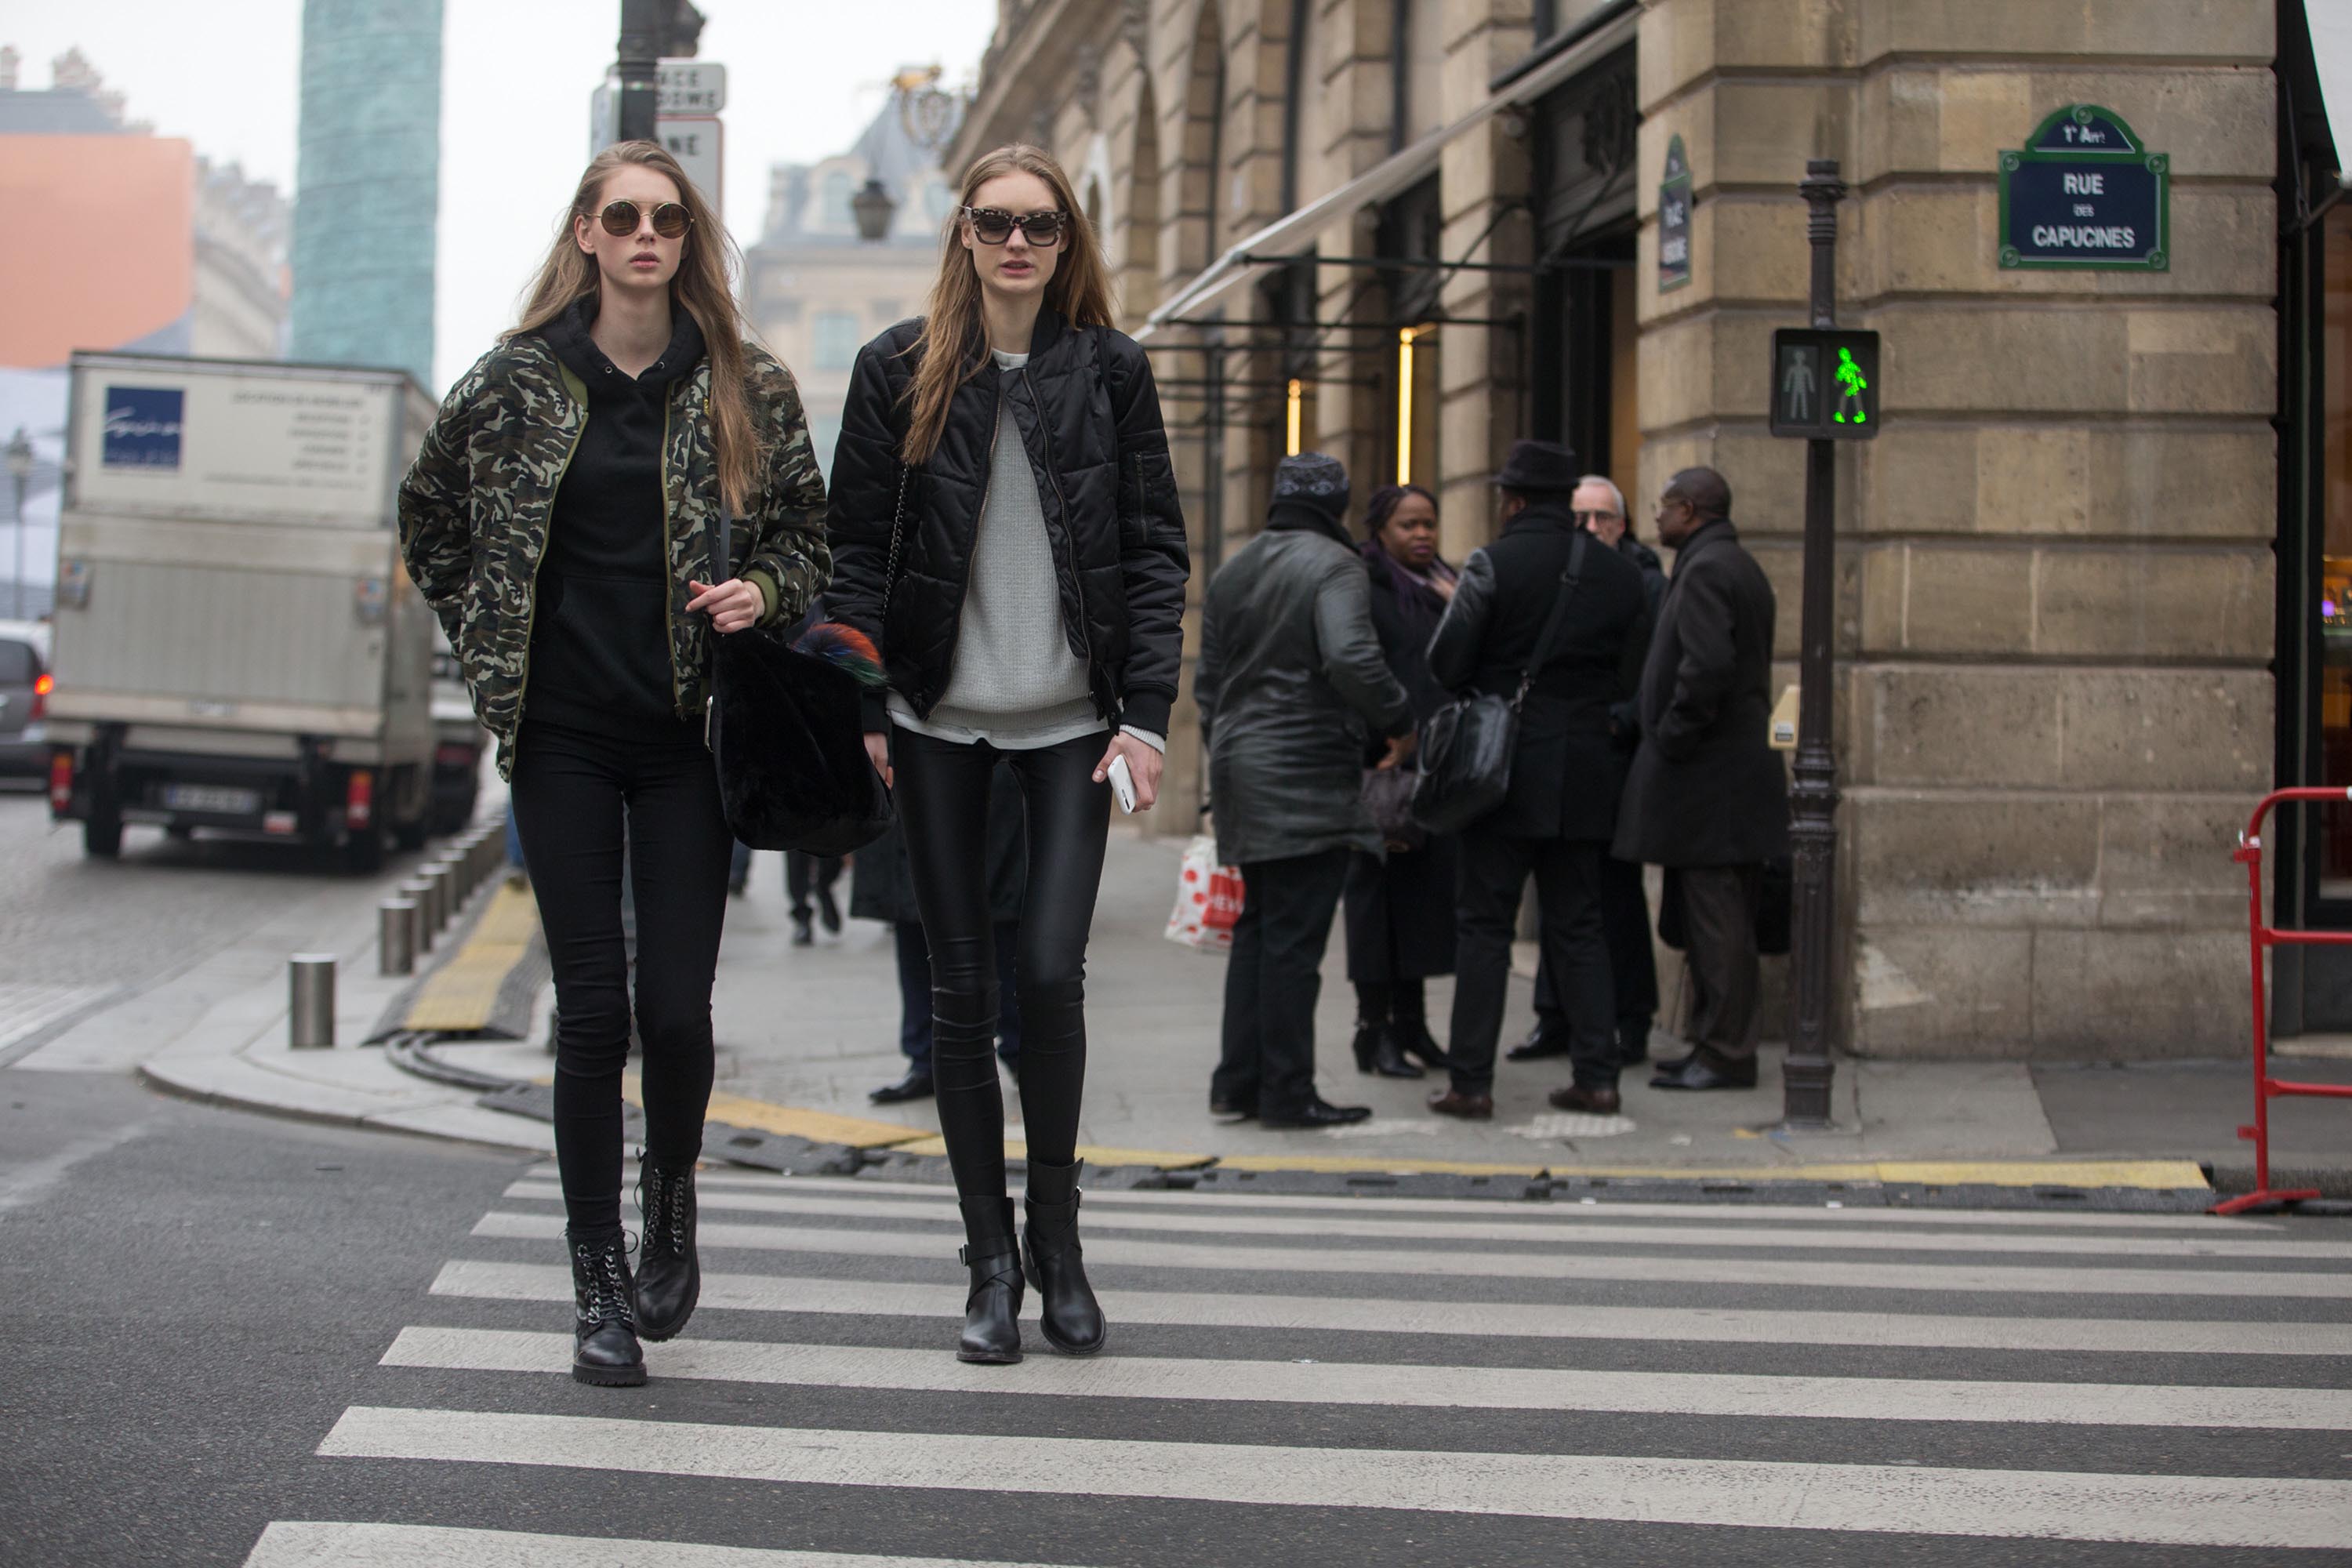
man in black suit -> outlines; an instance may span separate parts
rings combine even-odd
[[[1678,555],[1640,683],[1641,741],[1626,782],[1613,851],[1620,859],[1663,865],[1680,888],[1695,992],[1690,1056],[1660,1065],[1652,1087],[1693,1089],[1755,1087],[1759,977],[1756,921],[1764,861],[1788,853],[1787,773],[1769,744],[1770,666],[1774,646],[1775,598],[1762,570],[1738,542],[1727,482],[1712,468],[1693,467],[1672,477],[1656,514],[1658,538]]]
[[[1470,556],[1429,651],[1432,675],[1451,692],[1523,693],[1507,799],[1462,834],[1458,876],[1456,983],[1449,1047],[1452,1087],[1429,1100],[1436,1113],[1482,1121],[1493,1115],[1492,1087],[1516,914],[1530,871],[1538,883],[1543,954],[1567,1004],[1573,1083],[1551,1096],[1560,1108],[1608,1114],[1620,1107],[1611,965],[1601,917],[1601,864],[1616,825],[1618,760],[1612,755],[1610,707],[1633,691],[1650,626],[1640,570],[1575,524],[1569,501],[1580,478],[1573,452],[1553,442],[1517,441],[1497,479],[1503,535]]]

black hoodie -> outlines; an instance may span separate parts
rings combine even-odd
[[[668,573],[663,552],[662,452],[670,385],[691,373],[706,353],[703,336],[689,313],[674,310],[674,335],[660,359],[634,379],[615,366],[589,337],[598,305],[593,297],[578,301],[541,331],[551,350],[586,384],[589,417],[554,499],[549,546],[541,566],[525,704],[528,718],[628,739],[688,740],[698,727],[676,713],[667,630]]]

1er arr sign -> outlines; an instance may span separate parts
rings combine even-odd
[[[2147,152],[2126,122],[2112,111],[2094,105],[2072,105],[2045,118],[2022,150],[2001,153],[2000,181],[2000,266],[2003,268],[2064,268],[2162,271],[2168,268],[2168,157]]]

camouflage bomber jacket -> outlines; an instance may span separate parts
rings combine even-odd
[[[588,416],[585,388],[539,338],[526,333],[487,353],[451,390],[401,487],[398,510],[401,545],[407,568],[442,622],[464,671],[477,715],[498,741],[499,773],[509,777],[522,711],[539,569],[547,548],[554,498]],[[745,344],[751,419],[764,456],[763,481],[752,516],[733,520],[728,546],[735,576],[760,584],[769,606],[761,625],[790,624],[803,616],[831,575],[824,489],[795,381],[772,355]],[[711,525],[721,510],[708,403],[710,372],[708,357],[670,389],[664,459],[664,553],[669,568],[670,662],[676,710],[683,720],[700,717],[707,700],[709,618],[686,613],[692,580],[709,581]]]

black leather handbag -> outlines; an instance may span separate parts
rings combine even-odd
[[[1489,693],[1461,699],[1436,712],[1424,723],[1418,745],[1419,778],[1412,798],[1412,814],[1431,834],[1455,834],[1500,807],[1508,795],[1520,711],[1536,675],[1549,658],[1578,583],[1590,534],[1577,531],[1551,610],[1539,633],[1517,691],[1510,699]]]
[[[736,838],[753,848],[797,850],[830,858],[845,855],[876,840],[893,821],[890,795],[864,747],[861,698],[866,687],[881,684],[884,676],[871,642],[848,627],[821,622],[794,641],[759,626],[727,635],[713,633],[707,739],[715,761],[727,819]],[[714,583],[731,576],[726,519],[715,522],[709,545]],[[894,552],[899,518],[894,515]]]

